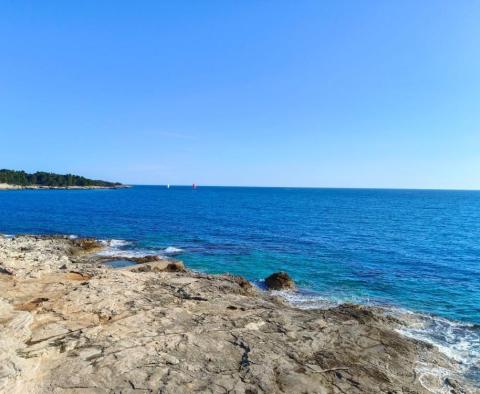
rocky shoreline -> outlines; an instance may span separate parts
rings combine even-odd
[[[129,188],[132,186],[126,185],[102,186],[53,186],[31,185],[28,186],[16,185],[0,183],[0,190],[80,190],[103,189],[116,189]]]
[[[194,392],[229,393],[474,393],[474,388],[457,373],[457,365],[430,345],[402,336],[396,331],[403,323],[375,308],[345,305],[327,310],[302,310],[291,307],[284,300],[257,289],[242,277],[227,275],[209,275],[191,272],[178,261],[156,258],[135,261],[136,265],[121,269],[107,268],[105,258],[95,255],[103,246],[94,240],[28,236],[0,237],[0,393],[187,393]],[[271,282],[276,283],[284,277],[278,274]]]

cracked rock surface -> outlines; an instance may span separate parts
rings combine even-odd
[[[15,238],[0,238],[0,392],[7,393],[204,393],[451,393],[474,392],[455,373],[455,365],[429,345],[403,337],[395,331],[398,321],[374,309],[347,305],[328,310],[300,310],[257,290],[242,278],[225,275],[206,275],[173,268],[166,262],[151,263],[146,269],[110,269],[99,264],[92,255],[67,238],[20,236]],[[433,374],[418,374],[417,365],[453,371],[447,380]]]

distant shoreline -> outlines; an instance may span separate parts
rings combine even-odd
[[[0,183],[0,190],[13,190],[11,191],[18,190],[81,190],[104,189],[120,189],[133,187],[129,185],[98,186],[55,186],[33,185],[14,185],[10,184]]]

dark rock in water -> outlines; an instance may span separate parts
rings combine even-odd
[[[165,271],[172,272],[186,272],[186,270],[184,264],[180,261],[175,261],[168,263],[168,264],[165,270]]]
[[[89,252],[97,249],[101,249],[103,245],[97,240],[93,238],[79,238],[81,239],[76,239],[72,240],[73,245],[85,251]]]
[[[140,257],[136,257],[124,256],[120,254],[118,255],[110,256],[106,257],[102,257],[100,258],[108,263],[109,263],[113,261],[128,261],[132,263],[130,264],[142,264],[154,262],[166,261],[168,260],[164,257],[156,255],[147,255]]]
[[[163,260],[163,258],[157,255],[145,255],[147,256],[139,257],[134,257],[126,258],[139,264],[143,264],[146,263],[159,261]]]
[[[295,284],[292,278],[285,272],[278,272],[274,273],[265,279],[266,287],[270,290],[291,290],[295,289]]]
[[[129,267],[123,268],[133,272],[186,272],[184,264],[180,261],[170,261],[163,259],[157,261],[155,260],[150,262],[139,264]]]

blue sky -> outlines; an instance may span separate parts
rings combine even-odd
[[[58,1],[2,1],[0,7],[0,167],[74,173],[130,183],[170,184],[348,187],[480,188],[480,1],[206,1],[91,1],[76,2]]]

